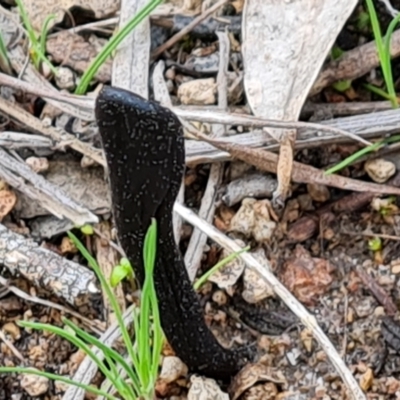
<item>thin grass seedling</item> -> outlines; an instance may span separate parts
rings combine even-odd
[[[341,170],[346,167],[350,166],[362,157],[368,154],[378,150],[388,144],[395,143],[400,141],[400,135],[394,135],[392,137],[380,140],[371,145],[367,147],[363,148],[345,159],[336,165],[329,169],[325,171],[325,175],[329,175],[337,172]]]
[[[376,44],[382,71],[388,95],[393,108],[398,108],[398,99],[395,90],[392,72],[390,52],[390,43],[393,32],[400,19],[400,14],[397,15],[391,22],[387,30],[385,37],[383,38],[380,27],[376,11],[372,0],[366,0],[368,10],[370,17],[371,24]]]
[[[151,13],[163,0],[150,0],[148,4],[141,9],[120,31],[113,35],[101,51],[97,55],[83,75],[80,82],[75,91],[75,94],[84,95],[91,81],[98,70],[117,47],[131,31]]]
[[[49,24],[51,20],[55,18],[55,15],[50,15],[45,19],[42,30],[40,36],[40,41],[39,41],[31,24],[23,3],[22,0],[15,0],[24,26],[27,32],[30,44],[30,55],[33,63],[36,69],[39,69],[41,62],[44,62],[49,68],[53,74],[57,75],[57,70],[50,62],[45,55],[45,43],[47,35],[48,29]]]
[[[241,254],[250,250],[250,246],[248,246],[236,252],[232,253],[220,261],[209,270],[200,277],[193,285],[195,290],[199,290],[200,288],[209,278],[212,275],[224,266],[236,258]]]
[[[116,395],[107,393],[99,389],[53,374],[24,367],[6,368],[0,367],[0,373],[24,373],[42,376],[76,386],[107,399],[114,400],[120,399],[129,400],[153,400],[154,396],[155,384],[158,374],[163,338],[153,277],[154,266],[156,254],[157,224],[153,219],[151,225],[146,235],[143,254],[145,271],[145,279],[141,296],[140,311],[137,307],[134,312],[134,322],[135,338],[133,342],[124,324],[118,303],[110,285],[103,275],[96,261],[82,244],[73,234],[69,233],[70,238],[93,269],[99,280],[103,290],[106,294],[114,311],[133,368],[126,362],[122,356],[113,349],[103,344],[96,338],[84,331],[68,319],[64,318],[63,322],[68,329],[64,329],[50,325],[26,321],[19,322],[20,326],[32,329],[43,330],[53,333],[67,340],[85,352],[93,361],[112,385]],[[100,351],[103,357],[97,355],[92,346]],[[123,370],[128,379],[124,379],[119,369]]]

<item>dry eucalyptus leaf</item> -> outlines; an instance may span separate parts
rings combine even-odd
[[[234,378],[229,388],[229,392],[232,400],[237,400],[247,390],[252,387],[259,382],[264,382],[264,381],[283,384],[287,382],[285,378],[280,370],[268,367],[265,365],[259,363],[257,364],[247,364]]]
[[[94,35],[90,35],[88,40],[77,34],[66,31],[60,31],[56,36],[48,37],[46,44],[46,50],[52,57],[54,61],[70,68],[79,73],[85,72],[93,60],[108,41],[105,39],[99,38]],[[103,83],[110,81],[111,76],[112,60],[111,58],[107,58],[95,75],[95,79]]]
[[[190,378],[191,384],[187,397],[187,400],[229,400],[229,396],[220,389],[215,380],[194,375]]]
[[[367,391],[369,390],[373,383],[374,375],[373,371],[371,368],[367,368],[367,369],[360,379],[360,386],[362,390],[366,392]]]
[[[293,257],[289,260],[286,263],[280,278],[282,282],[301,302],[312,306],[321,294],[322,295],[326,291],[333,280],[331,274],[333,271],[333,267],[327,260],[319,258],[313,258],[308,251],[301,246],[297,245]]]
[[[244,67],[244,83],[247,100],[255,116],[279,120],[298,120],[302,106],[316,77],[338,34],[357,3],[357,0],[309,0],[287,1],[265,0],[246,0],[243,15],[243,41],[242,48]],[[275,199],[285,200],[290,190],[290,178],[296,168],[293,164],[293,145],[296,135],[294,130],[268,129],[266,130],[281,143],[280,159],[277,167],[278,187],[274,195]]]
[[[0,191],[0,221],[13,209],[16,203],[17,199],[15,194],[12,190],[4,189]]]
[[[273,290],[267,282],[263,279],[261,279],[260,275],[250,268],[246,266],[244,272],[243,279],[243,283],[244,289],[242,293],[242,296],[245,301],[252,304],[256,303],[268,297],[274,296],[275,294]],[[266,262],[267,258],[263,249],[259,249],[256,251],[251,253],[254,258],[259,261],[261,265],[266,265],[269,263]]]
[[[382,159],[376,159],[370,160],[365,163],[364,168],[367,173],[372,180],[378,183],[383,183],[387,181],[391,177],[395,174],[396,170],[396,166],[393,162]]]
[[[56,18],[50,21],[49,28],[62,21],[67,11],[68,10],[74,7],[78,7],[94,14],[95,18],[100,19],[113,15],[120,9],[120,0],[98,0],[94,1],[90,0],[24,0],[24,5],[28,15],[28,17],[33,27],[38,32],[40,33],[46,19],[49,15],[54,14]]]
[[[242,274],[244,270],[245,266],[244,262],[240,257],[236,257],[236,258],[218,270],[213,274],[209,277],[209,281],[216,283],[218,287],[222,289],[226,289],[230,288],[235,284]],[[221,255],[220,261],[232,254],[224,249]],[[240,240],[234,240],[240,247],[245,247],[245,243]]]
[[[59,186],[68,197],[73,199],[95,213],[101,214],[110,211],[110,203],[107,186],[104,177],[104,171],[102,167],[82,169],[78,162],[66,161],[49,162],[49,170],[42,175],[51,183]],[[50,214],[41,205],[21,193],[19,194],[17,203],[15,207],[21,218],[31,218]]]

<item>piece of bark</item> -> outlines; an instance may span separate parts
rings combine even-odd
[[[20,275],[36,286],[45,290],[74,306],[80,306],[89,302],[99,291],[96,285],[96,279],[94,273],[90,270],[55,253],[39,246],[34,242],[23,237],[6,228],[5,226],[0,224],[0,264],[7,268],[12,275]]]

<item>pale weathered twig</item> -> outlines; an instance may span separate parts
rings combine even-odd
[[[224,165],[220,163],[215,163],[211,165],[206,188],[203,195],[200,208],[198,213],[199,217],[210,223],[211,223],[214,217],[216,205],[216,199],[219,187],[223,179]],[[220,54],[219,65],[219,70],[217,78],[218,98],[218,106],[222,111],[226,111],[228,104],[227,74],[229,63],[230,51],[229,38],[227,33],[217,32],[219,40],[219,50]],[[199,230],[195,228],[191,236],[184,258],[185,265],[191,280],[194,280],[202,259],[205,244],[207,240],[207,236]],[[225,126],[218,124],[214,124],[212,130],[213,137],[221,137],[225,132]]]
[[[5,131],[1,132],[0,139],[0,147],[6,148],[10,150],[13,149],[28,148],[33,149],[46,148],[50,149],[54,146],[54,142],[50,139],[39,135],[30,134],[26,134],[19,132]]]
[[[33,171],[29,166],[13,157],[4,150],[0,148],[0,177],[10,185],[23,193],[33,200],[37,200],[42,206],[52,214],[61,219],[67,218],[79,227],[87,223],[93,223],[98,221],[97,216],[92,213],[87,209],[73,200],[66,196],[62,190],[49,182],[42,176]]]
[[[371,144],[370,142],[353,133],[341,129],[326,125],[299,121],[294,122],[273,120],[267,119],[244,115],[232,114],[215,111],[211,113],[206,111],[194,110],[185,110],[175,106],[172,110],[176,115],[186,120],[193,120],[211,123],[215,123],[227,125],[237,125],[253,127],[268,127],[290,129],[296,129],[307,128],[325,132],[328,134],[337,135],[341,135],[367,145]]]
[[[105,166],[106,164],[101,150],[97,149],[86,143],[83,143],[74,136],[60,129],[50,126],[46,126],[37,118],[17,105],[0,97],[0,111],[13,118],[23,125],[33,131],[49,137],[59,145],[62,146],[67,146],[80,153],[92,159],[101,165]]]

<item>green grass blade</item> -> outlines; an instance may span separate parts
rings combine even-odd
[[[393,78],[391,65],[390,46],[392,35],[395,28],[400,20],[400,13],[390,23],[385,36],[384,41],[384,46],[386,57],[388,81],[386,83],[389,95],[391,99],[394,108],[398,108],[397,96],[395,91]]]
[[[381,89],[371,84],[365,83],[361,84],[368,90],[374,93],[383,98],[392,102],[392,98],[388,93]],[[396,101],[397,103],[397,98]]]
[[[99,389],[98,389],[93,386],[80,383],[73,381],[72,379],[66,378],[63,376],[50,373],[42,371],[34,370],[30,368],[20,367],[0,367],[0,373],[13,373],[28,374],[45,377],[51,380],[55,381],[59,381],[69,385],[75,386],[94,394],[98,396],[102,396],[109,400],[119,400],[118,398],[111,395]]]
[[[37,39],[33,28],[31,24],[23,3],[22,0],[15,0],[24,26],[27,31],[29,39],[33,47],[34,46],[38,46],[39,44]]]
[[[391,98],[392,107],[396,108],[398,106],[395,100],[394,87],[391,69],[390,58],[390,53],[387,53],[383,39],[378,19],[374,5],[372,0],[366,0],[368,11],[369,11],[371,24],[375,40],[382,71],[387,89]],[[388,36],[388,42],[390,39]]]
[[[250,249],[250,245],[236,252],[232,253],[219,262],[208,271],[201,276],[194,284],[193,286],[195,290],[198,290],[209,278],[212,275],[221,268],[236,258],[241,254],[248,251]]]
[[[115,365],[115,362],[122,367],[128,376],[131,380],[136,393],[134,393],[130,387],[124,382],[121,383],[126,386],[126,390],[130,392],[133,397],[139,397],[140,393],[139,391],[140,385],[138,379],[133,370],[126,362],[124,358],[116,351],[112,348],[107,346],[95,337],[89,334],[83,330],[71,321],[66,318],[62,318],[63,323],[75,332],[77,336],[78,336],[86,342],[96,347],[102,351],[112,372],[116,376],[118,376],[118,372]]]
[[[325,171],[325,175],[329,175],[335,173],[357,161],[357,160],[363,156],[379,149],[387,144],[394,143],[400,141],[400,135],[394,135],[392,137],[378,141],[371,145],[363,148],[345,159],[336,165],[329,169]]]
[[[106,294],[112,308],[114,312],[117,322],[120,328],[124,343],[127,349],[128,354],[130,358],[134,364],[134,367],[137,371],[139,367],[135,362],[137,359],[134,354],[133,345],[132,341],[123,321],[122,313],[115,296],[109,284],[103,275],[95,259],[91,256],[87,250],[74,234],[68,231],[68,235],[78,249],[81,253],[86,259],[91,267],[92,267],[100,282],[102,287]]]
[[[151,282],[154,268],[156,253],[157,225],[153,218],[151,224],[145,236],[143,254],[145,273],[145,278],[142,290],[141,298],[140,317],[140,328],[138,334],[138,346],[141,369],[141,379],[144,387],[148,388],[150,380],[151,362],[152,358],[151,353],[150,321],[151,315],[150,310]]]
[[[67,331],[58,327],[52,325],[27,321],[19,321],[18,325],[29,328],[37,330],[42,330],[50,332],[55,334],[67,340],[74,345],[79,348],[89,357],[95,362],[101,372],[114,384],[115,388],[119,389],[120,387],[119,383],[116,379],[107,368],[103,362],[97,357],[88,345],[79,338],[71,334]]]
[[[101,66],[111,54],[129,33],[145,18],[164,0],[152,0],[138,12],[120,31],[111,37],[111,38],[105,46],[96,57],[83,75],[79,84],[74,93],[82,95],[86,93],[88,87],[93,77]]]

